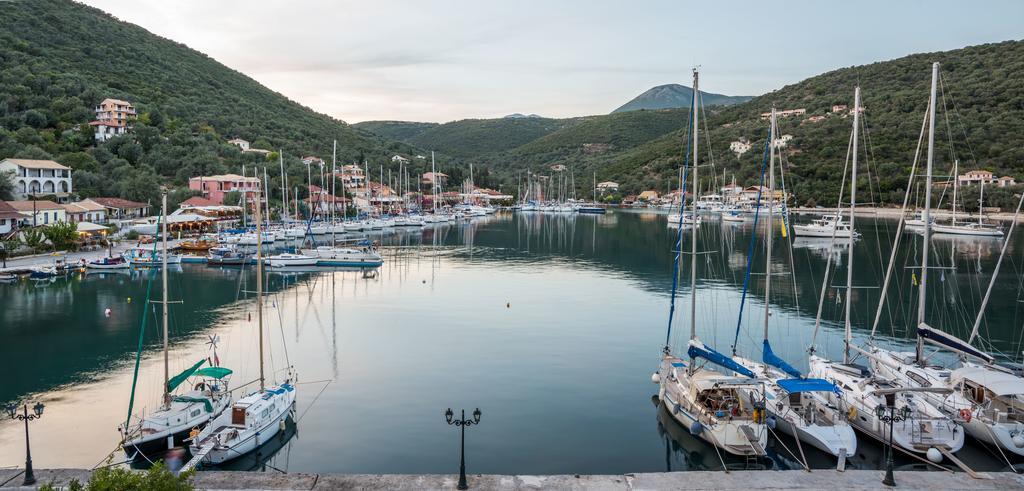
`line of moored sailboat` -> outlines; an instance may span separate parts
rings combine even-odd
[[[1024,375],[1017,365],[1003,363],[977,346],[983,313],[1002,262],[1002,254],[967,340],[928,324],[927,306],[930,242],[933,233],[1003,236],[984,224],[958,222],[955,213],[948,226],[934,223],[932,201],[936,92],[939,64],[933,64],[930,101],[921,134],[927,134],[924,207],[916,218],[906,212],[907,198],[898,229],[914,230],[924,236],[915,280],[918,291],[915,352],[901,352],[881,346],[875,338],[902,233],[897,233],[870,337],[860,344],[853,339],[850,293],[859,286],[853,283],[854,263],[853,245],[856,239],[857,174],[862,104],[860,87],[855,88],[851,148],[843,181],[850,198],[839,211],[793,229],[797,236],[826,237],[845,248],[846,286],[829,285],[833,256],[828,257],[811,345],[807,348],[806,374],[774,352],[770,342],[772,268],[773,216],[788,211],[776,201],[776,147],[770,144],[777,133],[776,112],[772,109],[761,172],[761,192],[750,210],[722,209],[723,221],[768,220],[764,230],[765,272],[752,273],[757,227],[751,240],[735,338],[728,355],[699,339],[697,304],[699,291],[698,272],[697,227],[701,211],[708,211],[699,198],[685,200],[668,216],[669,225],[678,228],[667,334],[660,363],[651,380],[660,386],[658,396],[675,419],[696,436],[729,455],[764,456],[768,434],[778,431],[837,457],[840,468],[857,449],[857,434],[883,442],[891,440],[896,449],[930,463],[949,462],[970,471],[956,456],[968,436],[995,447],[998,455],[1024,456]],[[764,274],[763,337],[759,361],[738,346],[750,274]],[[827,289],[845,298],[843,357],[835,360],[817,352],[815,346]],[[690,255],[690,334],[683,353],[676,353],[672,336],[678,285],[683,254]],[[680,176],[681,190],[690,182],[694,197],[698,191],[698,77],[695,70],[691,122],[685,166]],[[925,349],[926,343],[955,356],[953,364],[941,365]],[[900,415],[903,420],[886,423],[891,411]],[[915,159],[910,178],[921,177]],[[1009,232],[1013,231],[1020,209],[1019,205]],[[683,248],[688,231],[690,249]]]

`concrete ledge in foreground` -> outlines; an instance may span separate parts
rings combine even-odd
[[[853,470],[838,472],[831,470],[817,470],[810,473],[803,471],[763,471],[643,473],[619,475],[551,475],[547,476],[509,475],[471,475],[469,479],[470,489],[511,491],[548,489],[565,490],[759,490],[873,490],[882,488],[883,471]],[[267,473],[210,471],[197,473],[196,488],[209,490],[455,490],[457,475],[443,475]],[[974,479],[963,473],[935,472],[896,472],[896,481],[899,490],[993,490],[1024,489],[1024,476],[1008,473],[984,473],[985,479]],[[51,482],[57,486],[67,485],[73,479],[86,480],[90,471],[78,469],[48,469],[36,471],[37,485]],[[0,489],[20,489],[22,475],[20,470],[0,469]]]

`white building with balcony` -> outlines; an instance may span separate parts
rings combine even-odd
[[[0,172],[13,171],[14,194],[17,199],[24,200],[31,196],[55,196],[59,202],[66,202],[72,190],[71,169],[52,160],[21,159],[10,158],[0,161]]]

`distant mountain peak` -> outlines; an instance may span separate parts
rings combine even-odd
[[[529,118],[544,118],[541,116],[533,113],[526,115],[519,113],[515,113],[504,116],[504,118],[514,119]]]
[[[693,95],[693,88],[678,84],[665,84],[651,88],[613,111],[613,113],[638,110],[652,110],[690,107]],[[704,105],[731,105],[741,103],[751,99],[751,96],[730,96],[700,91]]]

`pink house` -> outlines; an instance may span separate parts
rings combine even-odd
[[[190,178],[189,183],[189,189],[201,192],[203,197],[217,203],[223,204],[225,194],[231,192],[240,192],[249,195],[256,192],[260,183],[260,179],[253,177],[245,177],[233,174],[224,174],[226,175],[204,176]]]

